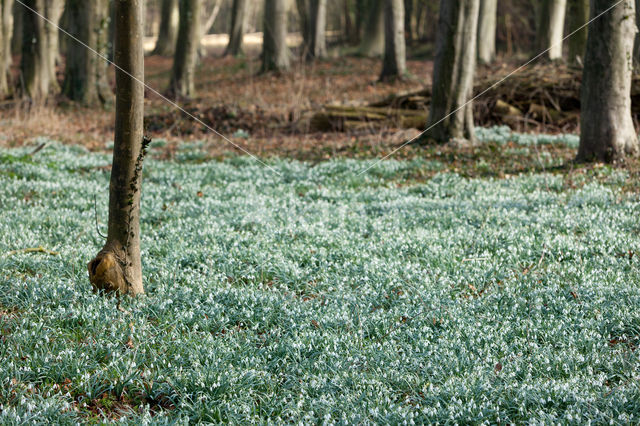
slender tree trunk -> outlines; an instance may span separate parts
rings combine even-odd
[[[23,89],[23,95],[28,97],[36,101],[43,99],[52,91],[53,84],[51,80],[53,75],[49,69],[51,61],[50,57],[51,53],[47,39],[47,32],[44,27],[48,24],[33,11],[34,11],[46,17],[45,0],[25,0],[25,5],[33,10],[25,9],[23,12],[23,39],[21,63],[21,69]]]
[[[640,32],[637,32],[635,38],[634,46],[633,61],[633,65],[634,73],[638,73],[640,70]],[[636,14],[636,25],[640,27],[640,0],[635,0]]]
[[[364,28],[366,24],[367,11],[371,0],[356,0],[355,15],[355,34],[354,43],[360,43],[362,39]]]
[[[0,0],[0,98],[7,96],[10,92],[10,67],[12,60],[11,43],[11,39],[13,31],[13,0]]]
[[[49,51],[47,69],[50,74],[50,79],[52,87],[52,90],[56,91],[59,89],[56,71],[56,66],[60,60],[60,55],[59,32],[58,26],[64,10],[65,4],[65,0],[46,0],[45,5],[46,17],[54,24],[45,24],[46,41],[48,46],[47,48]]]
[[[413,24],[413,20],[414,6],[415,0],[404,0],[404,5],[405,13],[404,24],[407,41],[412,41],[416,38],[414,37]]]
[[[88,106],[104,105],[111,101],[112,94],[107,77],[107,63],[92,52],[78,45],[74,41],[70,41],[66,62],[65,78],[63,86],[63,93],[70,99]],[[78,39],[84,42],[101,55],[106,55],[108,46],[109,0],[93,0],[89,2],[85,0],[67,0],[67,8],[69,32]]]
[[[566,0],[542,0],[540,15],[538,20],[537,41],[537,48],[541,51],[549,49],[545,57],[551,60],[557,60],[562,58],[562,42],[564,27],[566,4]]]
[[[189,98],[195,96],[195,70],[200,42],[201,32],[200,28],[201,0],[181,0],[180,5],[180,23],[172,71],[172,75],[168,94],[173,97],[178,98]]]
[[[208,34],[209,34],[212,28],[215,23],[221,8],[222,0],[216,0],[211,11],[206,20],[201,27],[202,32],[201,37],[203,37]]]
[[[496,46],[497,9],[497,0],[481,0],[478,25],[478,58],[481,63],[485,64],[489,64],[493,62],[495,58]]]
[[[432,93],[432,101],[428,127],[430,130],[423,135],[421,142],[432,140],[441,143],[453,139],[475,142],[472,103],[468,101],[472,98],[473,83],[476,61],[476,41],[479,6],[479,0],[441,0]]]
[[[581,99],[581,138],[577,160],[616,162],[622,160],[627,156],[638,154],[639,146],[631,114],[632,51],[636,29],[634,0],[625,0],[592,23],[589,31],[584,62]],[[614,0],[592,0],[591,16],[596,16],[613,5]]]
[[[242,55],[243,51],[242,47],[245,30],[245,26],[247,6],[247,0],[233,0],[231,15],[231,24],[229,32],[229,42],[225,50],[224,55],[231,55],[235,57]]]
[[[23,6],[14,2],[13,25],[13,32],[11,46],[11,51],[13,55],[17,55],[21,54],[22,50],[23,24],[23,18],[22,18],[24,10]]]
[[[568,29],[570,35],[588,22],[590,9],[589,0],[568,0]],[[569,47],[569,62],[573,64],[581,62],[584,56],[588,33],[587,27],[584,27],[570,37],[568,41]]]
[[[286,44],[287,28],[287,13],[286,0],[265,0],[264,23],[264,37],[262,59],[262,72],[275,71],[284,71],[289,69],[290,65],[290,53]]]
[[[385,30],[385,21],[384,16],[385,4],[385,0],[369,0],[369,6],[365,25],[363,38],[359,50],[360,54],[367,57],[378,57],[383,55],[385,46],[384,38]]]
[[[381,81],[386,81],[405,78],[406,72],[406,52],[404,26],[404,0],[386,0],[385,21],[385,50],[383,62],[383,66],[380,78]]]
[[[178,0],[162,0],[160,22],[158,38],[156,44],[152,53],[153,55],[170,56],[174,54],[178,35],[179,13]]]
[[[309,61],[318,58],[322,58],[326,57],[326,40],[325,36],[326,28],[326,10],[327,0],[298,0],[298,9],[302,23],[303,43],[303,50],[305,58]]]
[[[90,279],[94,290],[114,291],[120,294],[136,295],[143,293],[142,273],[140,249],[140,204],[143,149],[144,75],[143,28],[143,0],[116,0],[116,23],[114,57],[116,64],[128,73],[116,69],[116,107],[115,140],[110,185],[108,234],[105,246],[88,265]]]

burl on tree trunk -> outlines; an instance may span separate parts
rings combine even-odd
[[[110,185],[108,234],[105,246],[88,265],[90,281],[95,291],[115,292],[119,295],[123,294],[136,295],[144,292],[143,288],[140,249],[140,227],[139,223],[142,164],[148,141],[143,141],[144,64],[143,59],[143,0],[116,0],[116,21],[114,54],[115,64],[119,67],[116,71],[116,109],[115,140]]]

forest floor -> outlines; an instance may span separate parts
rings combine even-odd
[[[122,301],[129,314],[117,311],[115,300],[91,293],[85,264],[104,244],[95,227],[105,228],[106,213],[102,207],[94,215],[94,195],[99,207],[107,204],[110,154],[52,142],[33,155],[33,146],[0,150],[0,424],[42,423],[61,424],[123,422],[131,424],[250,423],[348,423],[352,424],[451,423],[586,423],[637,424],[640,419],[640,255],[637,191],[628,191],[629,171],[601,166],[575,174],[526,173],[495,178],[469,178],[450,172],[450,161],[420,158],[376,164],[375,160],[333,159],[316,164],[273,158],[265,166],[246,156],[211,161],[201,142],[183,142],[172,161],[159,160],[154,149],[145,163],[142,226],[142,253],[146,296]],[[545,146],[575,146],[577,138],[516,135],[504,130],[482,133],[483,144],[502,140],[493,149],[520,156],[527,151],[549,171],[563,162],[538,150]],[[476,168],[491,169],[487,161]]]

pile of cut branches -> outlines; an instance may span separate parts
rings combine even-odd
[[[505,124],[518,131],[543,130],[554,132],[575,132],[579,126],[581,70],[561,64],[547,63],[534,65],[510,76],[504,71],[489,72],[477,79],[474,88],[474,96],[479,96],[474,102],[474,116],[476,124],[482,126],[501,125]],[[433,88],[429,86],[419,91],[394,94],[380,101],[363,106],[328,105],[311,117],[311,128],[320,131],[346,131],[362,129],[399,128],[413,128],[422,129],[426,126]],[[640,114],[640,74],[633,78],[632,99],[634,119]]]

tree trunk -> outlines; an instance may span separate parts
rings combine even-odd
[[[303,42],[302,50],[305,57],[308,61],[312,61],[313,59],[326,57],[326,40],[325,36],[326,28],[326,10],[327,0],[297,0],[302,26]]]
[[[48,46],[47,48],[49,52],[47,68],[50,75],[50,80],[54,91],[59,89],[56,71],[56,66],[60,60],[59,29],[58,30],[59,23],[65,8],[65,0],[45,0],[45,6],[46,16],[53,24],[47,23],[45,25],[46,40]]]
[[[12,59],[11,44],[11,39],[13,31],[13,0],[0,0],[0,98],[7,96],[10,92],[10,67]]]
[[[262,59],[262,72],[277,71],[284,71],[289,69],[290,65],[290,53],[286,44],[287,28],[287,11],[286,0],[265,0],[264,23],[264,35]]]
[[[182,98],[189,98],[195,96],[195,69],[200,41],[201,35],[200,25],[201,5],[201,0],[181,0],[180,5],[180,16],[179,29],[172,71],[172,75],[168,93],[171,96],[177,99]]]
[[[568,30],[570,35],[586,24],[589,20],[589,12],[590,8],[589,4],[589,0],[568,0]],[[570,37],[568,41],[569,47],[569,62],[573,64],[582,62],[584,56],[588,33],[587,27],[584,27]]]
[[[380,81],[386,81],[399,79],[403,79],[406,74],[406,52],[404,28],[404,0],[386,0],[385,21],[385,50],[382,71],[380,77]]]
[[[413,24],[413,18],[414,6],[415,0],[404,0],[404,5],[405,13],[404,24],[407,41],[412,41],[416,38],[414,37]]]
[[[637,32],[635,38],[634,46],[633,61],[633,68],[635,73],[638,73],[640,70],[640,32]],[[640,0],[635,0],[636,14],[636,26],[640,25]]]
[[[178,35],[179,13],[178,0],[162,0],[160,22],[158,38],[155,46],[152,55],[171,56],[174,54]]]
[[[245,30],[245,26],[247,5],[247,0],[234,0],[233,2],[231,14],[231,24],[229,32],[229,42],[225,50],[224,55],[231,55],[235,57],[242,55],[243,51],[242,49]]]
[[[11,46],[11,51],[13,55],[17,55],[21,54],[22,50],[23,24],[22,26],[24,9],[25,10],[23,6],[14,2],[13,25],[13,32]]]
[[[143,293],[142,273],[140,249],[140,207],[142,159],[144,154],[143,139],[144,85],[143,18],[143,0],[116,0],[116,23],[114,57],[115,63],[125,71],[116,70],[116,107],[115,140],[110,185],[108,234],[105,246],[88,265],[90,280],[94,289],[123,294],[137,295]]]
[[[384,38],[385,30],[385,21],[384,17],[385,5],[385,0],[369,0],[369,6],[365,24],[363,38],[359,50],[360,54],[367,57],[378,57],[383,55],[385,46]]]
[[[623,160],[627,155],[637,155],[639,146],[632,118],[631,111],[632,52],[636,29],[634,0],[625,0],[592,23],[589,31],[584,62],[581,98],[581,134],[578,160],[589,161],[593,160],[611,162]],[[591,17],[595,16],[612,6],[614,0],[592,0]]]
[[[433,140],[439,143],[446,142],[452,139],[459,140],[475,141],[471,98],[473,89],[473,83],[476,61],[476,41],[479,6],[480,0],[441,0],[440,6],[436,52],[432,92],[431,108],[428,127],[431,129],[420,138],[422,142]]]
[[[483,64],[489,64],[493,62],[495,58],[496,46],[497,6],[497,0],[481,0],[478,25],[478,59]]]
[[[101,58],[71,40],[66,58],[65,80],[63,86],[63,94],[70,99],[88,106],[104,105],[111,101],[112,94],[107,77],[107,63]],[[89,46],[103,56],[107,54],[108,40],[108,34],[109,0],[93,0],[89,2],[85,0],[67,0],[67,8],[69,33]]]
[[[538,20],[537,41],[537,48],[541,51],[549,49],[545,56],[551,60],[557,60],[562,58],[562,42],[564,27],[566,4],[566,0],[542,0],[540,15]]]
[[[52,62],[51,57],[52,53],[49,48],[49,44],[47,40],[47,32],[45,28],[48,24],[34,12],[46,16],[45,0],[24,0],[25,5],[32,10],[26,9],[23,12],[23,38],[21,64],[22,82],[23,95],[28,97],[35,101],[43,99],[51,92],[54,85],[52,81],[53,74],[49,68]]]

